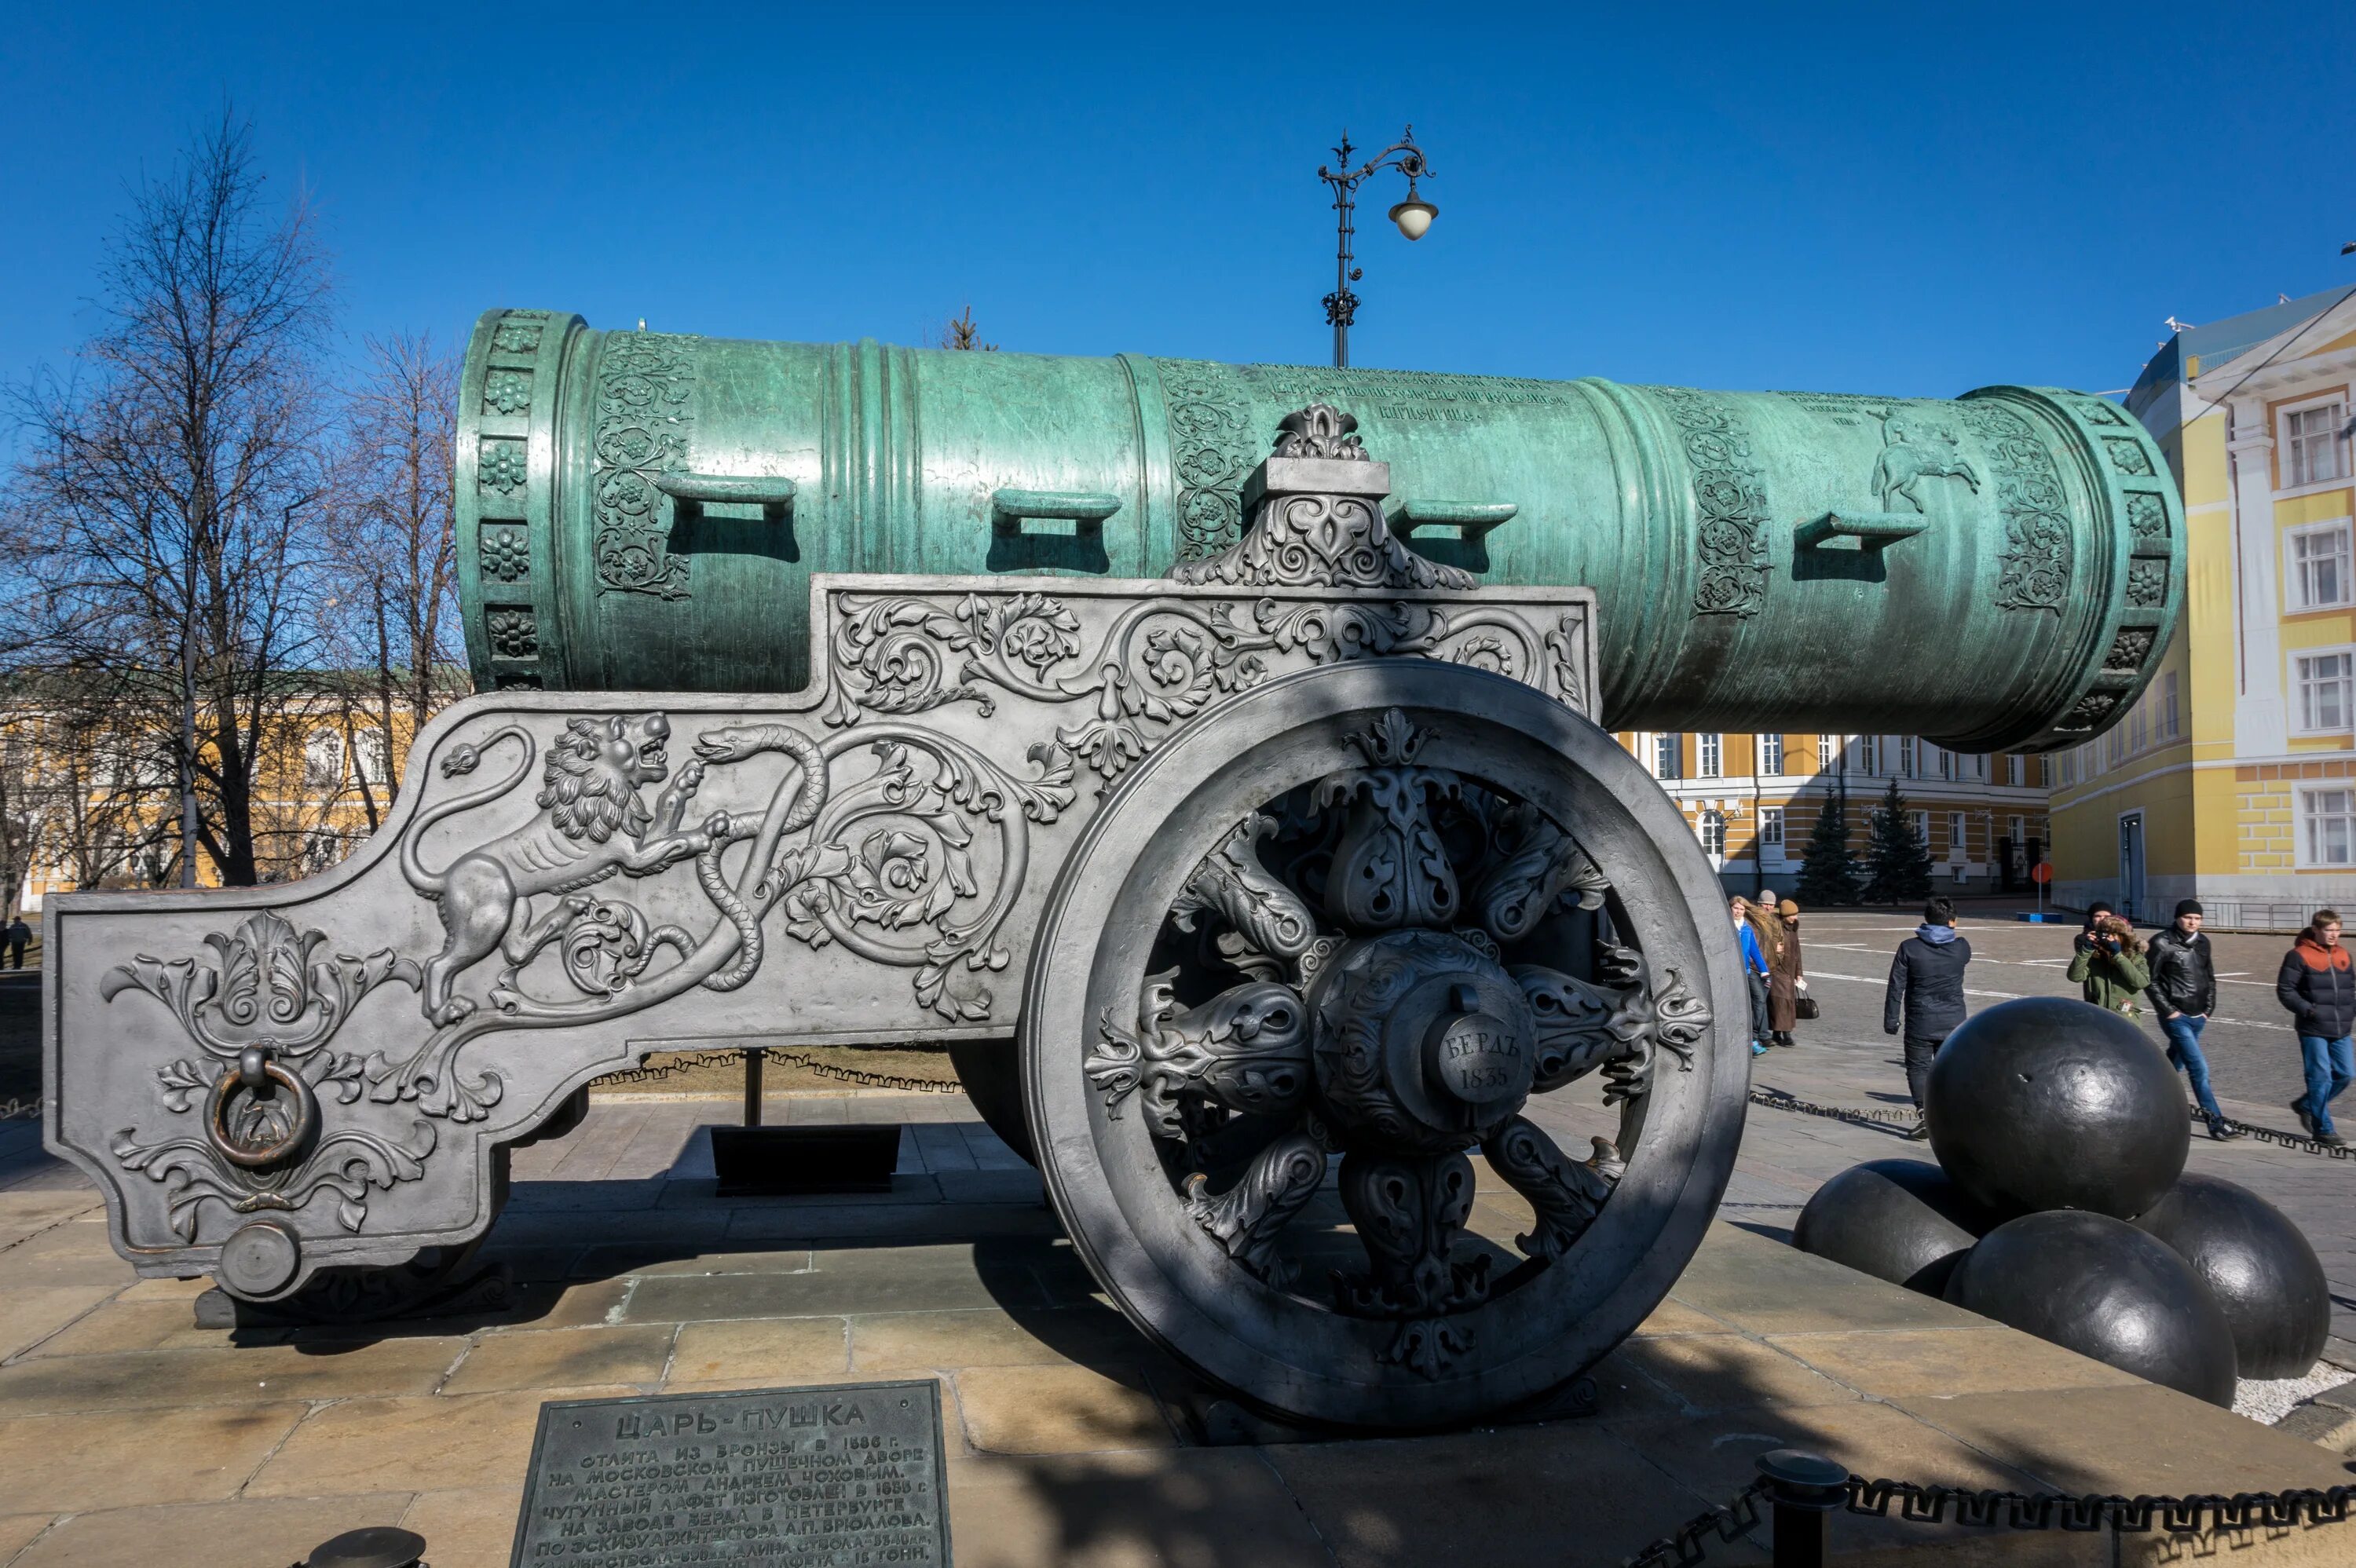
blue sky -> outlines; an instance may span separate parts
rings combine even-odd
[[[969,302],[988,336],[1010,348],[1316,363],[1330,350],[1318,300],[1332,284],[1332,217],[1313,172],[1340,130],[1378,147],[1411,120],[1436,168],[1432,234],[1409,247],[1380,219],[1402,187],[1387,176],[1366,197],[1357,364],[1490,373],[1943,396],[2000,379],[2124,388],[2175,315],[2199,322],[2356,280],[2356,5],[1546,7],[698,5],[621,6],[13,6],[0,59],[0,188],[11,223],[0,260],[0,379],[62,361],[91,327],[91,273],[133,174],[157,165],[226,101],[252,117],[274,190],[307,183],[320,200],[348,336],[406,328],[456,340],[488,305],[571,308],[596,324],[808,340],[923,341]]]

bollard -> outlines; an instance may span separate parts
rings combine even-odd
[[[297,1568],[428,1568],[422,1560],[427,1542],[421,1534],[393,1526],[371,1526],[347,1531],[316,1547]]]
[[[1828,1550],[1828,1515],[1846,1500],[1848,1474],[1845,1468],[1821,1456],[1794,1449],[1779,1449],[1759,1456],[1757,1467],[1769,1484],[1769,1497],[1772,1506],[1772,1563],[1775,1568],[1824,1568]]]

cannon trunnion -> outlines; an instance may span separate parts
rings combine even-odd
[[[1206,362],[1135,355],[1091,358],[774,343],[595,330],[562,313],[506,309],[480,320],[466,361],[459,448],[460,567],[470,654],[480,688],[786,691],[812,679],[809,582],[823,571],[1152,577],[1233,545],[1248,511],[1245,483],[1280,417],[1315,401],[1348,410],[1394,475],[1387,519],[1412,548],[1494,586],[1590,586],[1601,597],[1597,715],[1610,729],[1879,731],[1901,714],[1935,716],[1935,741],[1963,752],[2049,748],[2089,739],[2136,699],[2166,645],[2182,594],[2180,506],[2158,450],[2133,418],[2104,399],[2050,389],[1992,386],[1953,401]]]
[[[678,349],[509,312],[479,335],[466,395],[528,434],[477,419],[461,458],[469,494],[514,479],[515,514],[470,513],[473,631],[488,684],[420,737],[394,817],[352,860],[313,880],[273,888],[60,897],[48,916],[46,1139],[102,1188],[116,1246],[145,1274],[210,1274],[235,1297],[294,1309],[465,1253],[497,1218],[509,1147],[569,1126],[593,1078],[691,1042],[949,1043],[984,1112],[1033,1157],[1075,1248],[1138,1328],[1258,1407],[1293,1419],[1396,1431],[1550,1408],[1660,1301],[1697,1245],[1731,1172],[1748,1085],[1747,994],[1714,873],[1674,805],[1596,721],[1610,703],[1613,617],[1589,586],[1495,581],[1401,543],[1397,478],[1332,406],[1295,410],[1236,493],[1248,525],[1151,576],[999,574],[902,475],[843,514],[810,503],[845,470],[713,469],[710,400],[691,438],[653,367]],[[974,570],[944,575],[820,571],[809,576],[807,682],[789,693],[721,689],[781,677],[787,555],[675,549],[721,507],[787,512],[819,565],[907,564],[898,548]],[[617,486],[664,552],[629,558],[638,585],[593,587],[549,529],[622,513]],[[1972,722],[2021,725],[2052,690],[2110,678],[2099,648],[2073,673],[2051,649],[1987,682]],[[1034,464],[1009,508],[1113,536],[1102,496]],[[566,490],[578,449],[543,393],[588,418],[598,399],[634,410],[633,435],[596,422],[592,489]],[[1115,565],[1137,572],[1162,514],[1149,464],[1130,475],[1145,528]],[[522,595],[566,640],[504,635],[503,594]],[[690,634],[729,640],[760,678],[726,682]],[[1933,496],[1922,515],[1964,555],[1985,544]],[[2028,645],[2083,617],[2069,604],[2018,622]],[[1721,705],[1764,700],[1740,679],[1709,677]],[[1459,527],[1497,523],[1496,503],[1458,500]],[[1674,665],[1695,656],[1690,625],[1659,634]],[[662,692],[594,690],[618,674],[673,684]],[[1629,584],[1635,617],[1661,614],[1654,585]],[[1834,520],[1861,540],[1889,517]]]

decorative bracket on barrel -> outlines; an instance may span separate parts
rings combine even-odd
[[[1804,549],[1822,549],[1839,539],[1854,540],[1857,551],[1878,551],[1900,540],[1919,535],[1927,529],[1930,519],[1919,513],[1862,512],[1829,512],[1799,524],[1794,530],[1794,543]]]

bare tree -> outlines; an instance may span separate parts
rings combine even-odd
[[[193,837],[229,885],[257,880],[256,802],[267,728],[289,672],[312,653],[311,603],[321,533],[306,512],[323,489],[318,448],[325,405],[315,371],[327,320],[327,266],[300,193],[277,215],[266,211],[250,126],[226,112],[164,176],[140,178],[102,275],[105,327],[85,345],[69,379],[44,374],[18,395],[30,450],[18,473],[19,569],[33,587],[43,660],[103,675],[142,745],[161,739],[190,787]]]
[[[972,318],[971,306],[968,304],[960,315],[951,318],[943,325],[937,339],[937,346],[945,349],[963,351],[997,351],[998,344],[980,342],[978,326]]]
[[[460,689],[452,672],[464,659],[455,583],[453,464],[459,366],[423,335],[368,341],[368,361],[359,384],[348,399],[333,477],[329,530],[334,562],[321,603],[329,658],[341,701],[345,785],[356,790],[370,829],[397,795],[401,749]]]

